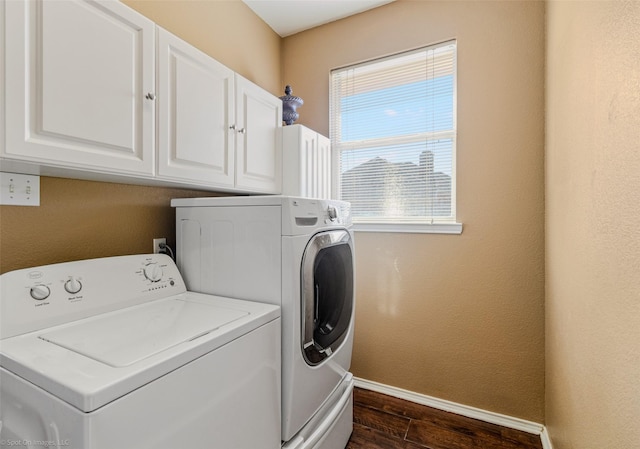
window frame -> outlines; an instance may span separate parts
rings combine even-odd
[[[380,147],[384,144],[392,143],[396,144],[429,141],[439,138],[451,139],[452,144],[451,157],[451,216],[447,219],[438,219],[434,217],[415,218],[405,217],[401,219],[380,217],[372,219],[355,219],[353,226],[355,231],[374,232],[430,233],[449,234],[462,234],[462,224],[458,222],[457,211],[457,105],[457,56],[458,44],[456,38],[445,41],[342,67],[331,70],[329,78],[330,101],[330,136],[332,147],[332,186],[333,196],[339,199],[341,195],[341,153],[348,150]],[[334,91],[334,73],[365,66],[414,54],[443,47],[454,45],[452,74],[453,78],[453,106],[452,129],[441,131],[422,132],[415,134],[368,139],[363,141],[340,143],[336,142],[336,132],[340,125],[340,117],[334,117],[336,95]]]

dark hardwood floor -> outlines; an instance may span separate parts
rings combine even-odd
[[[507,428],[425,406],[357,387],[354,391],[354,428],[353,433],[345,449],[525,449],[543,449],[539,436]]]

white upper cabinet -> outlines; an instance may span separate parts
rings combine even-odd
[[[4,92],[5,132],[0,137],[0,161],[2,170],[88,179],[166,185],[246,193],[281,193],[281,152],[280,137],[276,130],[282,126],[282,101],[242,77],[191,45],[159,27],[137,12],[116,0],[50,0],[0,1],[0,21],[5,26],[4,59],[0,56],[0,70],[4,62],[6,77],[0,91],[0,102]]]
[[[58,167],[148,177],[154,174],[154,113],[155,109],[154,58],[154,23],[117,1],[6,1],[6,112],[6,144],[1,157]]]
[[[283,169],[283,178],[282,193],[286,195],[325,199],[331,199],[331,150],[330,139],[302,125],[291,125],[282,127]]]
[[[282,101],[268,92],[236,74],[236,121],[235,125],[236,141],[236,185],[237,189],[268,193],[281,193],[282,178],[281,173],[282,148],[280,134],[277,130],[282,126]]]
[[[184,41],[158,27],[158,177],[165,179],[210,186],[234,187],[235,182],[234,159],[234,145],[235,133],[232,126],[235,121],[234,72]]]
[[[163,29],[158,28],[158,175],[160,179],[243,192],[280,193],[281,185],[281,146],[276,130],[282,126],[282,104],[281,100],[222,65],[212,58]]]

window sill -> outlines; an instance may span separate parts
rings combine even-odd
[[[421,233],[444,234],[461,234],[463,226],[462,223],[437,223],[433,224],[421,223],[353,223],[353,230],[356,232],[373,232],[396,233]]]

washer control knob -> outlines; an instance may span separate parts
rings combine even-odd
[[[144,276],[149,280],[153,282],[157,282],[162,279],[163,273],[162,267],[155,263],[148,263],[144,268]]]
[[[80,282],[77,278],[71,277],[66,281],[64,285],[64,289],[69,293],[71,294],[75,294],[79,292],[82,288],[82,284]]]
[[[33,299],[38,300],[43,300],[49,297],[50,293],[50,289],[46,286],[41,284],[35,286],[30,289],[30,294]]]
[[[336,220],[338,215],[337,210],[334,206],[329,206],[327,210],[328,218],[332,221]]]

